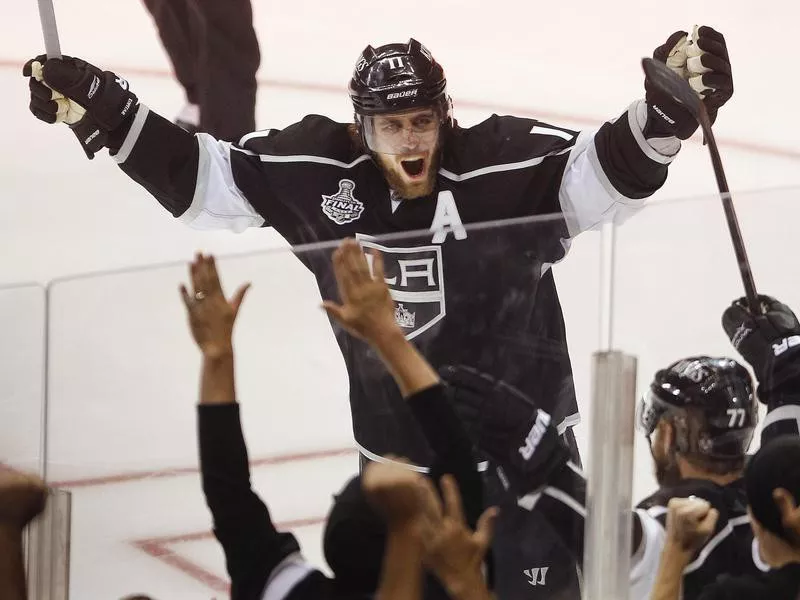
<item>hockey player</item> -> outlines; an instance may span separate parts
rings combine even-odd
[[[747,311],[743,299],[734,303],[723,315],[723,324],[734,345],[752,366],[759,379],[759,399],[767,405],[768,413],[763,425],[761,449],[748,463],[741,485],[746,492],[746,501],[749,507],[749,523],[756,540],[753,545],[753,560],[761,567],[759,571],[728,569],[734,577],[713,582],[702,590],[701,600],[763,597],[796,599],[800,585],[800,514],[797,507],[800,490],[798,483],[797,461],[800,456],[800,421],[797,414],[800,401],[800,325],[790,309],[768,297],[760,297],[766,313],[754,317]],[[692,499],[676,499],[677,506],[670,504],[667,520],[667,538],[653,600],[679,599],[679,590],[674,586],[675,573],[684,572],[696,554],[704,525],[716,508],[702,506]],[[706,516],[698,519],[707,510]]]
[[[747,464],[744,480],[749,508],[750,524],[757,543],[759,556],[770,568],[769,572],[754,574],[732,572],[730,576],[720,578],[703,589],[698,600],[749,600],[755,598],[768,598],[772,600],[797,600],[800,594],[800,477],[800,439],[797,435],[782,435],[768,441]],[[708,526],[714,519],[716,511],[706,502],[696,499],[671,499],[667,520],[667,540],[661,559],[659,573],[651,600],[680,600],[681,573],[699,548],[710,530]]]
[[[769,567],[758,556],[749,524],[743,471],[746,455],[757,421],[757,404],[751,379],[745,368],[730,358],[688,357],[658,372],[639,406],[637,419],[650,441],[659,490],[639,503],[634,515],[634,551],[631,575],[631,599],[648,598],[656,577],[662,549],[666,540],[665,525],[668,502],[693,496],[706,501],[719,514],[710,539],[688,560],[683,571],[683,599],[697,598],[704,587],[724,573],[757,574]],[[583,520],[585,513],[585,479],[579,468],[572,463],[547,414],[517,390],[468,368],[447,368],[442,374],[457,390],[457,405],[477,444],[489,453],[502,470],[505,480],[520,498],[519,505],[543,514],[570,546],[578,559],[583,555]],[[761,435],[762,444],[784,433],[798,434],[797,406],[800,402],[800,324],[790,309],[772,298],[761,296],[766,311],[763,316],[751,316],[743,298],[726,310],[722,320],[727,334],[753,368],[760,382],[759,398],[769,409]],[[505,439],[518,439],[515,450],[501,440]],[[490,413],[484,410],[487,404],[496,408]]]
[[[106,147],[122,170],[148,191],[174,216],[194,228],[240,230],[271,225],[293,245],[352,237],[382,252],[400,323],[433,365],[468,364],[518,387],[551,414],[560,432],[569,437],[578,417],[563,319],[550,265],[563,258],[571,238],[603,222],[630,214],[665,182],[668,166],[698,125],[688,112],[645,82],[645,99],[634,101],[619,117],[596,130],[579,132],[530,119],[495,115],[467,129],[456,123],[442,68],[418,41],[366,48],[358,59],[349,87],[355,114],[354,123],[339,123],[314,114],[282,130],[265,130],[244,136],[237,144],[224,143],[203,134],[192,136],[140,104],[125,80],[76,58],[29,60],[22,73],[30,77],[31,110],[41,121],[69,123],[88,157]],[[431,451],[386,370],[366,346],[333,325],[349,374],[354,436],[365,460],[395,452],[422,466],[431,464]],[[690,80],[713,117],[734,92],[724,36],[703,26],[691,37],[676,31],[653,54]],[[513,521],[513,511],[503,511],[495,551],[507,575],[497,574],[500,596],[553,595],[558,569],[551,570],[553,585],[532,587],[523,572],[534,564],[565,562],[564,551],[548,545],[547,525],[526,514],[527,526]],[[299,256],[313,272],[324,298],[336,298],[328,252],[306,252]],[[557,216],[545,224],[515,222],[501,229],[469,228],[470,223],[546,214]],[[370,238],[400,231],[422,232],[385,243]],[[527,527],[539,541],[534,545],[512,542]]]

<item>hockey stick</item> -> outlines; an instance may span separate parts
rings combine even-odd
[[[758,299],[754,281],[735,210],[709,117],[702,100],[685,79],[682,78],[663,63],[650,58],[643,58],[642,65],[649,82],[661,91],[669,95],[692,114],[699,124],[707,143],[730,234],[744,287],[748,305],[752,314],[756,315],[762,313]]]
[[[38,5],[41,24],[45,45],[46,54],[48,58],[61,58],[61,50],[53,4],[53,0],[38,0]]]

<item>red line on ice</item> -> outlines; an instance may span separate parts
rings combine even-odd
[[[168,468],[145,471],[133,471],[88,478],[48,482],[49,486],[62,489],[72,489],[124,483],[149,479],[156,479],[174,477],[199,473],[199,468],[193,467]],[[357,453],[355,448],[332,449],[266,457],[250,461],[251,468],[269,465],[279,465],[292,462],[318,459]]]
[[[187,558],[181,555],[174,549],[168,546],[182,543],[205,540],[215,538],[212,531],[202,531],[183,534],[135,540],[129,542],[135,547],[153,558],[162,562],[216,591],[228,594],[230,590],[229,582],[211,572]],[[275,524],[277,530],[283,531],[322,524],[325,520],[324,516],[286,521]]]

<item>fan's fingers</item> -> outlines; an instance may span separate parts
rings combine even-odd
[[[205,265],[209,287],[209,292],[219,293],[224,295],[220,279],[216,267],[215,257],[212,255],[206,255]]]
[[[372,249],[370,253],[373,258],[372,262],[373,272],[373,277],[380,281],[385,281],[385,271],[383,257],[380,251],[376,249]]]
[[[484,551],[490,547],[493,537],[496,520],[499,515],[499,509],[496,507],[490,507],[484,511],[477,521],[475,532],[473,538],[479,545],[480,548]]]
[[[343,310],[344,310],[342,306],[332,301],[324,301],[321,305],[322,307],[331,318],[338,322],[342,323],[344,320]]]
[[[205,291],[205,287],[202,287],[204,283],[203,276],[201,270],[203,258],[201,253],[198,252],[190,264],[190,276],[194,292],[201,291],[199,290]]]
[[[343,303],[346,304],[350,301],[350,293],[354,284],[348,266],[344,249],[340,246],[334,253],[332,259],[334,269],[334,273],[340,297]]]
[[[348,239],[343,242],[341,247],[344,257],[346,267],[350,274],[352,281],[357,282],[362,282],[370,279],[367,260],[361,247],[354,239]]]
[[[234,316],[237,315],[246,294],[252,285],[248,281],[248,283],[243,284],[238,288],[230,302],[231,305],[234,311]]]
[[[180,293],[185,306],[189,311],[192,307],[192,300],[185,285],[181,283],[180,288]]]

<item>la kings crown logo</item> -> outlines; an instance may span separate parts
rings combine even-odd
[[[352,180],[346,179],[339,180],[339,189],[335,194],[328,196],[323,194],[321,206],[324,214],[335,223],[339,225],[343,225],[358,220],[362,214],[364,209],[363,203],[356,199],[354,195],[355,184]]]
[[[429,329],[445,317],[445,299],[443,279],[442,251],[440,246],[434,245],[411,247],[387,247],[370,240],[368,236],[356,234],[359,242],[365,250],[370,248],[378,250],[383,257],[385,281],[390,290],[390,294],[396,304],[395,311],[395,320],[404,331],[408,339],[412,339]],[[367,252],[366,256],[372,272],[372,255]]]

